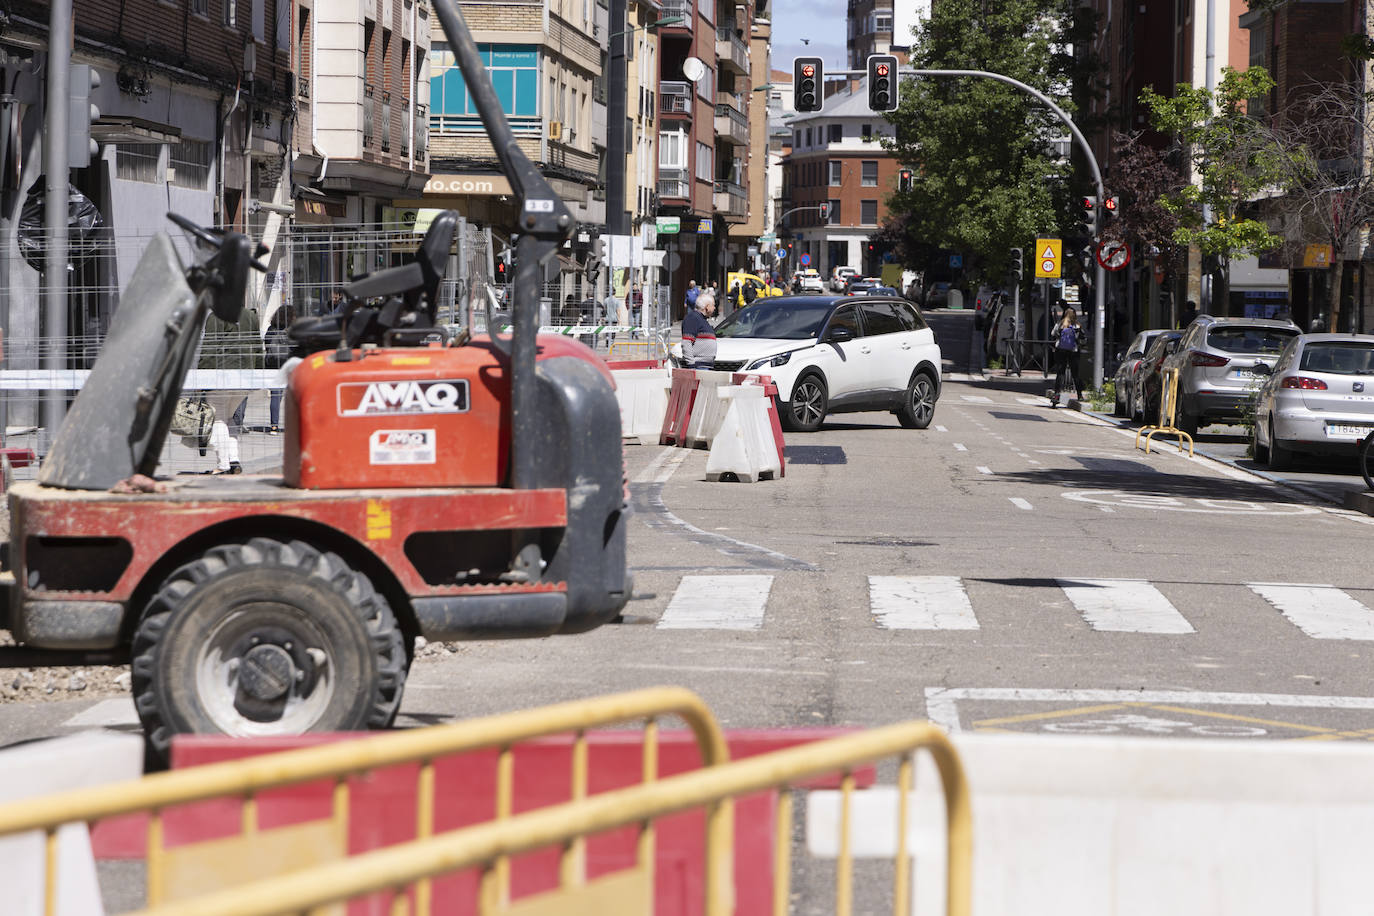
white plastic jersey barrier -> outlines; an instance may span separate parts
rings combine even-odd
[[[709,448],[724,419],[729,402],[719,398],[719,391],[732,383],[732,373],[712,370],[697,370],[698,388],[684,438],[683,445],[693,448]]]
[[[253,369],[231,370],[193,369],[188,371],[183,391],[210,390],[257,390],[283,387],[286,381],[281,369]],[[34,370],[9,369],[0,371],[0,390],[78,390],[85,384],[91,370]]]
[[[1364,744],[1010,735],[954,735],[971,791],[974,832],[974,914],[993,916],[1352,916],[1372,912],[1366,869],[1374,846],[1374,747]],[[944,912],[945,818],[938,774],[927,755],[918,759],[909,841],[915,863],[915,912]],[[896,790],[887,785],[854,794],[849,841],[856,856],[889,858],[894,854],[897,815]],[[812,856],[835,857],[840,833],[839,792],[810,792],[806,824],[808,849]]]
[[[0,802],[10,802],[68,790],[136,779],[142,774],[143,742],[139,736],[97,732],[84,733],[20,746],[0,753]],[[45,854],[43,834],[39,832],[0,838],[0,886],[4,886],[4,902],[0,910],[12,916],[37,916],[45,912]],[[105,913],[86,824],[76,823],[59,828],[57,916],[88,916]]]
[[[757,385],[724,386],[716,390],[720,400],[728,406],[723,419],[713,439],[707,461],[706,476],[709,481],[720,481],[724,475],[733,475],[738,481],[749,482],[778,478],[782,470],[768,412],[768,400],[763,387]]]
[[[622,437],[635,440],[644,445],[657,444],[661,432],[672,383],[672,368],[656,369],[632,369],[611,371],[616,383],[616,396],[620,408]]]

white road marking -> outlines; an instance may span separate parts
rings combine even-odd
[[[1320,639],[1374,640],[1374,612],[1339,589],[1328,585],[1310,585],[1250,583],[1248,587],[1275,607],[1290,621],[1310,637]]]
[[[763,624],[765,609],[773,577],[766,575],[730,575],[726,576],[684,576],[667,608],[657,624],[658,628],[689,629],[759,629]]]
[[[952,576],[869,576],[870,609],[880,626],[891,629],[941,630],[972,630],[980,628],[960,578]]]
[[[959,701],[1033,702],[1046,703],[1160,703],[1197,706],[1241,706],[1362,710],[1374,710],[1374,697],[1356,697],[1243,693],[1210,693],[1179,690],[1049,689],[928,687],[925,691],[927,719],[951,733],[962,733],[957,705]]]
[[[633,483],[665,483],[685,460],[690,455],[690,450],[669,446],[663,449],[658,456],[635,477]]]
[[[1017,401],[1023,404],[1037,406],[1043,406],[1048,400],[1045,398],[1017,397]]]
[[[1145,580],[1118,579],[1075,579],[1056,580],[1074,606],[1094,630],[1104,631],[1167,634],[1195,633],[1192,626],[1154,586]]]
[[[962,395],[962,400],[975,403],[984,403],[989,404],[993,403],[992,399],[984,396]]]
[[[121,697],[104,700],[96,703],[62,723],[63,727],[74,727],[93,728],[115,726],[138,725],[139,721],[132,697]]]
[[[991,475],[993,473],[990,468],[983,466],[979,466],[976,468],[979,473],[987,475]]]
[[[961,443],[954,443],[954,448],[959,451],[968,451],[967,446]]]
[[[1017,507],[1023,510],[1029,511],[1033,509],[1032,505],[1026,500],[1022,498],[1009,498],[1010,502]]]
[[[949,432],[946,426],[938,425],[934,428],[939,432]]]

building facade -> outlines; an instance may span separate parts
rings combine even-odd
[[[905,60],[913,39],[914,29],[929,16],[932,0],[849,0],[847,11],[847,53],[849,69],[860,70],[865,69],[867,57],[872,54],[897,53]]]
[[[887,217],[887,198],[895,190],[899,168],[895,158],[882,147],[880,138],[894,136],[894,126],[869,110],[866,92],[861,87],[846,89],[827,98],[823,112],[800,115],[786,122],[791,131],[791,150],[784,162],[783,207],[797,210],[787,218],[781,236],[792,244],[792,268],[809,266],[828,278],[835,267],[851,266],[868,276],[880,271],[880,255],[872,240]],[[828,215],[822,220],[820,207],[828,205]]]

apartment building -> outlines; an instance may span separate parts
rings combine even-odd
[[[604,75],[606,67],[607,10],[593,0],[504,0],[500,3],[476,2],[460,3],[520,149],[539,169],[582,225],[593,227],[604,225],[605,114]],[[502,228],[514,225],[517,215],[510,187],[497,167],[495,154],[437,19],[431,26],[429,121],[430,179],[424,190],[423,206],[455,209],[471,221]]]
[[[171,209],[201,224],[217,224],[243,230],[273,246],[284,220],[292,213],[291,159],[294,135],[292,118],[299,87],[292,51],[292,2],[285,0],[84,0],[73,5],[71,63],[89,66],[100,78],[90,97],[101,113],[90,128],[98,153],[70,171],[70,182],[99,208],[104,224],[88,256],[75,258],[68,279],[70,307],[63,340],[100,339],[151,234],[172,229],[164,214]],[[23,171],[10,176],[22,198],[43,187],[37,180],[45,165],[40,152],[51,10],[46,2],[7,3],[0,38],[0,73],[22,125],[14,149]],[[35,365],[38,341],[50,332],[39,319],[38,274],[17,256],[12,237],[4,257],[7,276],[3,287],[7,365],[15,369]],[[272,279],[254,277],[253,304],[265,308],[281,296],[281,258],[274,255]],[[88,365],[95,347],[74,346],[68,352],[71,366]]]
[[[624,171],[626,209],[630,211],[630,227],[633,234],[640,234],[643,226],[654,221],[657,173],[659,41],[655,31],[659,13],[657,0],[631,0],[627,4],[627,91],[626,110],[628,119]],[[615,175],[608,175],[607,180],[615,180]]]
[[[858,70],[864,69],[868,55],[883,53],[897,53],[904,58],[913,41],[913,29],[930,15],[931,0],[849,0],[847,11],[847,46],[848,68]]]
[[[749,35],[749,92],[734,94],[742,100],[741,111],[747,123],[747,143],[731,159],[741,159],[746,180],[738,190],[729,184],[716,190],[716,212],[726,212],[725,207],[738,207],[742,196],[745,219],[736,221],[726,220],[728,239],[725,260],[727,269],[760,269],[762,262],[758,240],[770,233],[768,181],[768,109],[771,87],[765,77],[771,70],[771,27],[769,0],[761,0],[754,6]],[[716,114],[718,138],[724,135],[721,128],[735,128],[733,98],[724,103],[728,123],[722,123],[722,105],[718,103]],[[737,6],[737,15],[746,11],[745,6]]]
[[[800,115],[786,121],[792,133],[791,151],[785,159],[783,201],[785,209],[800,208],[786,219],[781,235],[792,242],[791,269],[800,266],[802,255],[807,255],[811,266],[827,277],[836,266],[852,266],[867,274],[877,274],[880,264],[872,240],[887,216],[886,198],[895,190],[899,166],[892,155],[882,148],[880,138],[894,136],[894,126],[870,110],[866,93],[861,86],[842,90],[827,98],[824,111]],[[828,203],[828,214],[823,222],[819,205]]]

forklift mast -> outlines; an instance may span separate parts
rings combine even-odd
[[[536,487],[537,469],[536,384],[535,371],[540,285],[543,270],[575,230],[576,222],[570,211],[517,145],[472,36],[456,0],[434,0],[436,12],[489,137],[501,169],[512,187],[519,214],[513,285],[510,397],[512,419],[510,484],[516,490]]]

